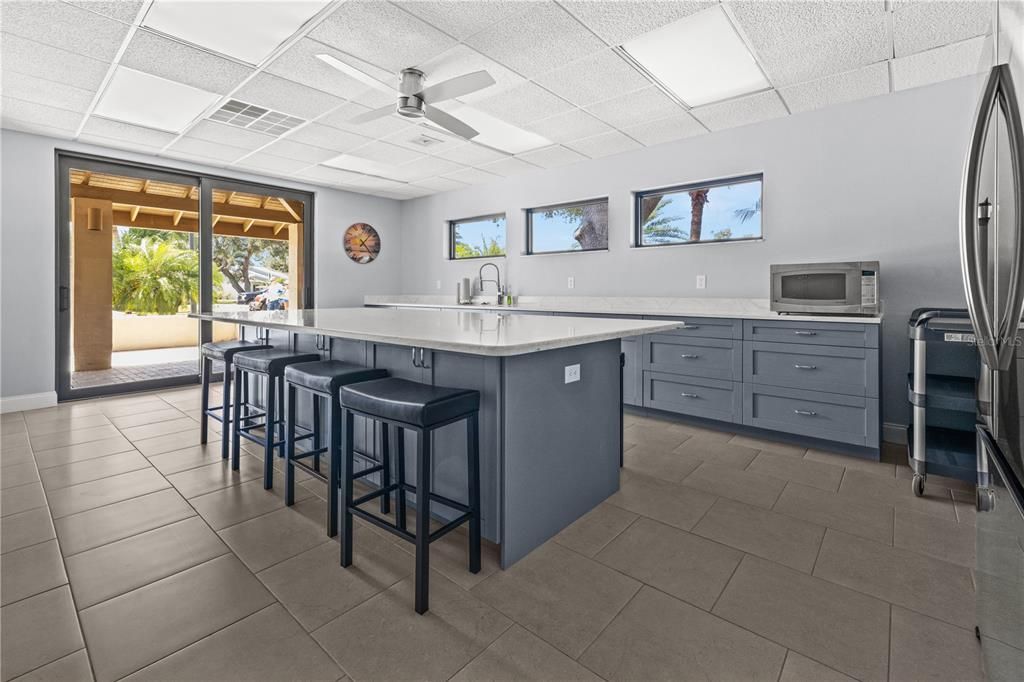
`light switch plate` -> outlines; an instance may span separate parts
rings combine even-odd
[[[569,276],[567,280],[567,288],[570,289],[574,289],[575,283],[574,277],[573,276]]]
[[[436,282],[435,288],[438,290],[440,290],[442,285],[442,283],[440,279],[439,278]]]
[[[570,365],[564,367],[564,383],[567,384],[580,381],[581,375],[581,368],[580,364]]]
[[[696,276],[696,289],[706,289],[707,284],[707,280],[706,275],[701,274]]]

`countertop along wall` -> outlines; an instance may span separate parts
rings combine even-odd
[[[315,192],[314,249],[315,304],[325,307],[361,306],[365,293],[400,293],[400,207],[397,201],[258,175],[17,132],[4,129],[0,140],[0,295],[0,405],[5,409],[23,409],[25,405],[38,405],[55,401],[55,149],[87,153],[119,159]],[[342,243],[343,231],[353,222],[369,222],[381,233],[382,247],[379,259],[368,265],[355,264],[344,253]]]
[[[945,83],[849,103],[560,168],[534,171],[502,181],[402,202],[402,292],[408,294],[450,294],[454,300],[456,283],[462,276],[475,276],[483,262],[496,262],[515,294],[539,295],[636,296],[768,298],[770,263],[878,260],[886,318],[883,327],[884,421],[895,424],[906,424],[907,318],[919,306],[964,306],[957,236],[957,211],[963,159],[982,80],[972,76]],[[631,249],[633,191],[744,174],[763,171],[763,241]],[[524,208],[602,196],[609,197],[610,244],[607,252],[525,256]],[[447,220],[498,212],[507,213],[507,258],[455,262],[447,260]],[[695,275],[707,275],[707,290],[695,289]],[[568,276],[575,278],[575,289],[567,290]]]

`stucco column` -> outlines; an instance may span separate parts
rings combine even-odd
[[[107,369],[111,367],[112,345],[112,250],[114,233],[112,201],[76,197],[72,202],[72,340],[75,371]]]

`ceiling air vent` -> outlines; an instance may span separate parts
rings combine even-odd
[[[304,119],[299,118],[233,99],[227,102],[209,117],[212,120],[242,128],[246,128],[275,136],[279,136],[304,123]]]

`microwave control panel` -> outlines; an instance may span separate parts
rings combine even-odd
[[[862,305],[867,306],[873,306],[877,304],[877,273],[873,270],[863,270],[861,280],[861,297]]]

